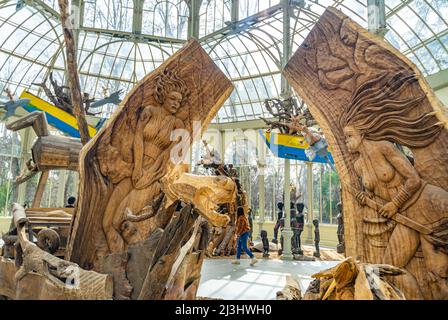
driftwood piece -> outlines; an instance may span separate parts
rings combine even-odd
[[[25,128],[33,126],[32,127],[38,137],[48,136],[49,132],[47,119],[45,113],[40,111],[35,111],[11,123],[7,124],[7,129],[13,131],[18,131]]]
[[[127,300],[130,296],[133,289],[124,271],[127,267],[129,255],[126,251],[121,253],[112,253],[107,255],[104,259],[102,265],[101,272],[107,274],[112,275],[113,280],[114,284],[114,298],[120,300]]]
[[[225,235],[223,239],[219,245],[216,249],[214,253],[216,255],[225,255],[229,244],[230,243],[232,242],[232,238],[235,237],[235,232],[236,226],[234,225],[229,225],[225,230]]]
[[[60,169],[78,171],[78,161],[79,155],[82,145],[79,139],[60,136],[51,135],[49,136],[39,137],[33,145],[32,148],[32,154],[34,162],[39,171]]]
[[[334,8],[329,6],[287,65],[283,73],[294,88],[307,104],[313,116],[320,125],[331,148],[336,168],[341,179],[344,208],[344,234],[346,255],[360,257],[362,262],[387,264],[406,269],[407,273],[393,278],[394,283],[408,299],[448,299],[448,191],[448,138],[447,121],[441,104],[417,67],[394,48],[375,35],[371,34]],[[405,146],[413,161],[413,165],[403,153]]]
[[[74,27],[71,23],[69,16],[70,10],[68,0],[58,0],[60,11],[61,24],[63,28],[66,51],[66,61],[67,73],[71,96],[72,110],[77,122],[82,144],[85,145],[90,139],[86,118],[86,114],[84,109],[83,100],[78,72],[78,67],[76,59],[76,51],[75,40],[73,31]]]
[[[193,139],[180,144],[170,135],[181,132],[195,138],[206,128],[220,107],[230,94],[234,87],[208,56],[196,40],[192,39],[181,49],[157,69],[139,82],[123,101],[106,125],[81,152],[80,161],[80,184],[77,211],[75,215],[67,255],[68,259],[88,268],[98,268],[97,262],[99,257],[115,252],[124,252],[129,244],[139,242],[149,238],[156,217],[132,224],[126,220],[127,208],[136,215],[162,192],[160,179],[171,171],[174,165],[170,160],[173,147],[183,146],[188,147]],[[136,231],[123,237],[123,222],[127,222]],[[172,155],[179,155],[179,149],[174,150]]]
[[[198,215],[191,211],[191,206],[187,205],[180,211],[178,216],[174,218],[166,228],[158,244],[156,252],[153,259],[152,264],[148,270],[143,286],[138,298],[140,300],[154,300],[161,299],[165,295],[166,285],[167,282],[171,273],[172,267],[179,253],[183,242],[190,232]]]
[[[162,190],[167,196],[170,203],[178,199],[184,202],[194,204],[195,208],[200,212],[202,216],[208,220],[212,225],[220,227],[227,225],[230,220],[228,216],[217,212],[217,209],[220,204],[235,203],[237,190],[236,185],[231,178],[222,176],[202,176],[191,174],[185,172],[186,166],[177,166],[167,175],[161,179],[162,185]]]
[[[161,238],[163,233],[163,229],[158,229],[152,233],[149,238],[141,243],[131,244],[128,249],[129,255],[130,257],[127,266],[127,272],[128,278],[133,290],[131,297],[134,301],[137,299],[141,291],[141,289],[146,277],[148,269],[150,268],[158,244]]]
[[[0,261],[0,294],[12,299],[31,299],[36,300],[40,299],[53,300],[80,299],[111,299],[113,291],[112,282],[112,278],[108,275],[104,275],[91,271],[82,270],[78,265],[58,258],[42,250],[27,239],[26,230],[28,219],[23,208],[19,204],[14,204],[13,209],[13,219],[17,230],[18,240],[21,250],[15,254],[21,254],[20,265],[11,260],[2,257]]]
[[[45,186],[49,176],[49,171],[45,170],[47,171],[42,171],[38,184],[38,186],[33,200],[32,207],[36,207],[35,208],[40,206],[41,201],[45,188]]]
[[[390,280],[391,276],[397,276],[406,272],[403,270],[389,265],[373,264],[368,264],[356,262],[352,257],[349,257],[334,267],[312,275],[315,280],[311,283],[304,296],[304,300],[404,300],[405,297],[401,291],[392,284]]]
[[[277,292],[276,297],[277,300],[302,300],[302,298],[300,286],[299,282],[294,278],[291,276],[287,276],[286,278],[286,282],[285,286],[282,290]]]
[[[26,163],[28,170],[16,178],[17,185],[28,180],[41,171],[43,176],[45,171],[52,170],[69,170],[78,171],[79,155],[82,145],[79,139],[62,136],[50,135],[48,129],[48,125],[45,113],[36,111],[25,116],[7,125],[8,130],[17,131],[28,127],[32,127],[38,137],[31,148],[32,158]],[[34,207],[39,206],[36,203]]]

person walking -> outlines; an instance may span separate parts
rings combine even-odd
[[[232,264],[240,264],[240,258],[243,250],[251,258],[250,263],[251,266],[255,265],[258,261],[254,256],[254,255],[249,249],[247,245],[250,232],[249,222],[247,218],[244,213],[243,207],[238,207],[237,212],[236,233],[237,237],[237,250],[236,259],[232,261]]]

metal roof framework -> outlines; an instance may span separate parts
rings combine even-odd
[[[281,69],[284,46],[283,42],[284,8],[280,0],[71,0],[76,10],[74,16],[79,25],[77,29],[78,62],[82,89],[92,96],[101,97],[105,88],[114,91],[120,89],[127,91],[142,77],[159,66],[166,59],[182,46],[189,36],[195,36],[216,63],[234,83],[235,90],[219,111],[213,122],[222,123],[253,120],[268,115],[263,105],[264,99],[279,97],[281,93]],[[42,82],[52,71],[60,83],[65,82],[65,61],[62,32],[56,0],[0,1],[0,61],[0,90],[8,88],[18,96],[25,89],[43,96],[40,88],[32,84]],[[388,32],[384,38],[407,56],[427,76],[448,70],[448,0],[385,0]],[[294,53],[327,6],[333,6],[341,10],[361,25],[367,27],[367,9],[365,0],[301,0],[289,2],[291,41],[288,45]],[[109,116],[115,106],[104,106],[101,116]]]

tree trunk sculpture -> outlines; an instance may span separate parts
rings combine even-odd
[[[76,51],[75,40],[72,26],[69,19],[69,9],[68,0],[58,0],[59,6],[60,8],[61,24],[63,28],[66,51],[66,64],[72,104],[72,110],[77,120],[81,141],[84,146],[90,139],[86,118],[86,114],[84,109],[83,98],[78,73],[78,68],[76,60]]]
[[[308,105],[312,114],[322,128],[331,148],[337,170],[341,178],[344,208],[344,226],[346,255],[360,258],[362,262],[388,264],[404,269],[406,273],[392,280],[408,299],[448,299],[448,191],[448,140],[447,121],[440,103],[416,66],[399,52],[381,39],[365,30],[339,11],[330,7],[325,12],[285,68],[284,74],[298,93]],[[405,146],[413,155],[414,165],[409,161],[402,151]]]
[[[80,179],[78,203],[67,251],[67,259],[77,263],[84,268],[114,274],[115,298],[161,299],[171,292],[167,287],[168,283],[178,284],[170,273],[181,249],[196,230],[194,216],[198,213],[218,224],[225,225],[228,220],[217,217],[212,210],[205,213],[204,208],[211,209],[208,202],[197,210],[188,205],[179,210],[179,203],[164,193],[162,178],[170,176],[177,162],[186,156],[193,139],[197,138],[208,125],[233,89],[232,84],[212,61],[196,40],[192,39],[181,49],[158,68],[139,82],[127,96],[109,121],[80,153]],[[155,255],[146,259],[146,268],[140,269],[140,279],[127,278],[133,260],[150,253]],[[201,256],[199,252],[190,249],[185,259],[179,262],[178,270],[185,270],[185,264],[194,264],[191,255]],[[193,197],[206,198],[209,191],[202,187],[200,194],[187,192]],[[197,286],[197,279],[188,285]],[[184,296],[192,296],[187,291]],[[136,290],[137,282],[141,288]]]

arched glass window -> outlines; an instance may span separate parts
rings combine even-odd
[[[218,30],[223,28],[227,25],[224,23],[231,20],[231,0],[203,0],[201,5],[200,12],[200,25],[199,36],[201,37]]]
[[[239,0],[239,18],[240,20],[258,13],[271,7],[275,5],[279,4],[280,0]]]
[[[83,25],[86,27],[111,30],[124,31],[131,32],[132,30],[134,0],[86,0],[84,8],[84,20]]]
[[[5,124],[0,122],[0,216],[10,215],[12,204],[17,201],[18,191],[13,182],[16,177],[20,174],[20,155],[21,145],[19,133],[8,131]]]
[[[147,0],[144,2],[143,13],[143,20],[142,33],[165,37],[183,39],[187,39],[189,10],[188,6],[184,0],[174,0],[170,1],[158,0]]]

